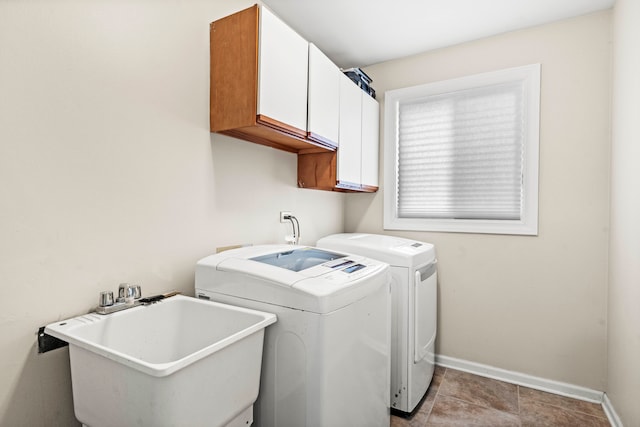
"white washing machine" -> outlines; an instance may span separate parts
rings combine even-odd
[[[197,263],[195,277],[195,290],[198,297],[277,314],[278,321],[266,330],[259,396],[254,407],[254,421],[257,426],[282,427],[325,426],[329,427],[352,426],[390,426],[389,386],[390,380],[390,273],[388,264],[360,256],[355,256],[309,247],[285,245],[261,245],[230,250],[204,258]]]
[[[384,235],[352,233],[329,235],[317,241],[317,247],[361,255],[385,262],[390,265],[392,277],[391,360],[391,409],[403,413],[412,413],[425,394],[433,376],[435,364],[435,348],[437,313],[437,276],[435,248],[432,244]]]

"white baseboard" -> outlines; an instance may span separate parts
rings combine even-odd
[[[583,387],[570,384],[542,378],[490,366],[442,355],[436,355],[436,364],[446,368],[450,368],[502,381],[568,397],[601,404],[606,415],[612,427],[624,427],[620,419],[606,393],[599,391]]]
[[[445,367],[467,372],[478,375],[543,391],[595,403],[603,404],[604,392],[570,384],[542,378],[490,366],[442,355],[436,355],[436,364]]]
[[[603,408],[612,427],[624,427],[620,419],[613,406],[606,393],[604,393],[603,404],[602,402]]]

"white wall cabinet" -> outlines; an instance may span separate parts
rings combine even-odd
[[[211,68],[210,103],[210,131],[296,153],[305,150],[335,150],[335,144],[331,145],[307,139],[307,96],[309,49],[309,43],[265,7],[255,5],[246,9],[212,22],[210,30],[210,64]]]
[[[362,90],[340,71],[336,65],[313,44],[309,43],[263,5],[254,6],[212,22],[210,30],[211,49],[210,124],[211,131],[298,154],[298,187],[338,191],[378,191],[378,103]]]
[[[328,145],[338,145],[339,137],[340,84],[340,78],[342,74],[337,66],[312,43],[309,43],[309,51],[308,66],[309,70],[308,91],[307,138]]]
[[[378,183],[379,125],[379,105],[377,101],[363,91],[347,77],[342,75],[340,85],[340,143],[337,153],[337,179],[339,187],[363,191],[366,187],[377,191]]]
[[[379,179],[379,104],[374,98],[361,91],[362,103],[362,142],[361,165],[361,185],[366,188],[378,188]]]
[[[300,187],[326,190],[354,192],[375,192],[378,188],[379,113],[379,103],[363,91],[347,77],[341,73],[340,78],[339,143],[337,152],[325,153],[299,153],[298,158],[298,183]]]
[[[307,123],[308,47],[309,43],[265,7],[260,7],[259,51],[258,92],[257,115],[265,116],[298,129],[306,135]]]
[[[340,98],[339,147],[337,153],[337,187],[359,189],[361,181],[362,126],[362,99],[363,91],[343,74],[340,78]]]

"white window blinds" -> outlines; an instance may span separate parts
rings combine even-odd
[[[520,220],[522,207],[524,107],[522,82],[513,82],[430,96],[399,104],[398,131],[398,201],[398,217],[405,218],[499,219],[506,220]]]
[[[537,235],[540,86],[540,63],[385,91],[384,184],[384,228],[388,230],[406,230]]]

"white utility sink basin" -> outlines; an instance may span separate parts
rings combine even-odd
[[[79,421],[90,427],[117,426],[247,426],[253,422],[253,406],[258,394],[264,332],[264,328],[276,321],[276,315],[184,296],[175,296],[148,306],[140,306],[107,315],[89,314],[50,324],[45,329],[45,333],[68,342],[70,359],[75,414]]]

